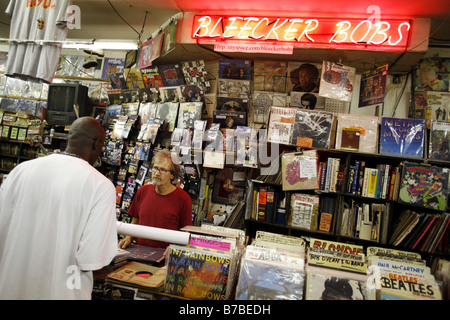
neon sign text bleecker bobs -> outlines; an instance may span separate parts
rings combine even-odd
[[[194,20],[192,37],[200,39],[210,39],[260,41],[271,41],[304,44],[324,44],[337,46],[342,45],[362,46],[366,48],[376,46],[396,48],[406,48],[409,38],[410,22],[406,20],[373,21],[366,19],[347,19],[343,20],[327,18],[312,19],[292,18],[285,18],[222,16],[196,16]]]

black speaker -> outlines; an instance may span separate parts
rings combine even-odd
[[[70,125],[79,117],[88,116],[92,116],[93,106],[88,94],[88,88],[80,84],[50,84],[49,87],[47,102],[46,120],[49,124],[62,125]]]

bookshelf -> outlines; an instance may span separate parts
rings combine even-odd
[[[7,140],[0,140],[0,156],[1,160],[0,165],[0,172],[6,173],[12,170],[15,166],[21,162],[32,159],[37,157],[39,150],[38,148],[30,146],[28,143],[19,141]]]
[[[252,237],[260,230],[294,236],[316,237],[334,241],[340,241],[360,244],[364,246],[381,246],[401,250],[415,251],[425,255],[449,257],[448,250],[441,240],[445,240],[446,235],[442,233],[448,223],[448,214],[445,206],[442,210],[399,200],[400,186],[406,164],[428,168],[438,167],[448,169],[450,162],[434,159],[407,157],[391,155],[384,155],[348,150],[326,149],[314,149],[310,148],[306,150],[315,150],[318,154],[318,172],[321,163],[326,163],[331,158],[339,158],[341,167],[337,170],[342,176],[342,180],[334,191],[321,189],[319,180],[317,189],[311,190],[284,190],[279,178],[271,177],[268,183],[264,181],[268,177],[261,176],[249,182],[245,225],[247,236]],[[288,217],[293,214],[290,201],[292,194],[299,193],[326,199],[333,202],[331,213],[332,219],[329,231],[324,231],[319,229],[324,203],[320,203],[315,227],[301,227],[290,225]],[[286,199],[284,206],[286,210],[286,216],[283,222],[274,223],[277,219],[276,212],[273,221],[258,221],[258,216],[254,213],[257,208],[258,191],[261,186],[273,186],[278,194],[276,197]],[[399,225],[404,217],[403,211],[416,213],[418,221],[400,243],[394,241],[394,233],[398,233]],[[368,194],[369,186],[364,187],[364,168],[378,170],[380,178],[375,181],[375,192]],[[356,174],[355,167],[358,162],[359,170]],[[299,152],[293,146],[291,152]],[[275,210],[279,207],[277,203]]]

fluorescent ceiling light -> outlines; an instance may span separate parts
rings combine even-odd
[[[87,49],[118,50],[137,50],[138,46],[137,41],[125,40],[95,40],[90,41],[82,40],[75,40],[67,39],[63,44],[63,48],[70,49]]]

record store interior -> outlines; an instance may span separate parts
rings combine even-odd
[[[133,300],[170,301],[177,307],[165,311],[170,315],[279,315],[284,309],[301,307],[297,300],[411,300],[444,301],[450,298],[450,9],[447,0],[412,1],[404,0],[242,1],[172,0],[10,0],[0,2],[0,300]],[[280,300],[290,300],[289,304],[276,304]]]

